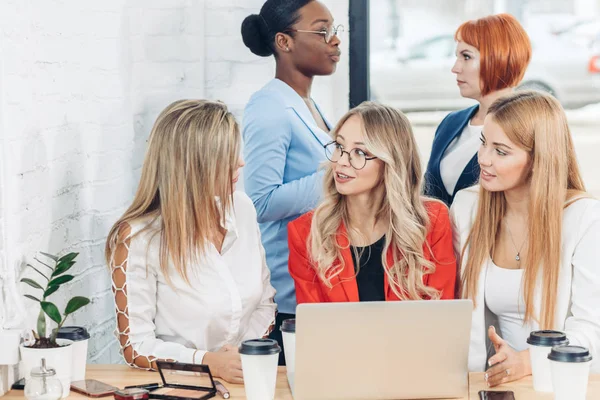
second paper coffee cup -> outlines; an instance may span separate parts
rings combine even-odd
[[[293,393],[294,384],[295,362],[295,356],[296,338],[295,334],[296,330],[296,323],[295,319],[287,319],[282,322],[282,324],[280,328],[282,332],[284,352],[285,354],[287,375],[289,386]]]
[[[567,346],[555,346],[548,356],[550,364],[555,400],[585,400],[592,358],[588,349],[581,346]]]
[[[246,397],[249,400],[274,400],[279,355],[281,349],[276,340],[269,339],[253,339],[242,342],[239,351],[241,359]]]
[[[57,334],[57,338],[72,340],[72,360],[71,381],[77,381],[84,380],[86,371],[87,357],[88,344],[90,336],[86,328],[78,326],[68,326],[64,327],[61,327]]]

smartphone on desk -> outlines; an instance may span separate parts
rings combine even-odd
[[[71,390],[85,395],[89,397],[100,397],[109,396],[113,394],[118,388],[100,381],[93,379],[86,379],[83,380],[71,382]]]
[[[515,400],[514,393],[513,391],[498,391],[483,390],[479,391],[479,396],[480,400]]]

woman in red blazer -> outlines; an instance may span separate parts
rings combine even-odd
[[[309,212],[288,224],[289,260],[288,266],[295,283],[297,303],[434,299],[451,299],[455,297],[456,263],[452,242],[452,232],[446,207],[443,203],[422,196],[422,175],[420,159],[409,121],[402,113],[390,107],[370,102],[365,102],[347,113],[332,132],[333,140],[324,147],[330,163],[326,166],[324,198],[314,212]]]

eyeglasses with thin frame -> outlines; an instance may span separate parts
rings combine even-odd
[[[336,26],[330,26],[329,28],[318,31],[307,30],[291,29],[286,30],[285,32],[291,32],[310,33],[322,35],[324,38],[325,43],[329,44],[333,37],[338,35],[338,33],[344,32],[344,26],[340,24]]]
[[[325,153],[328,160],[337,164],[342,157],[344,153],[348,155],[349,162],[352,167],[357,170],[363,169],[368,161],[379,157],[373,156],[368,156],[364,150],[357,148],[352,149],[349,151],[345,151],[340,143],[334,140],[324,145]]]

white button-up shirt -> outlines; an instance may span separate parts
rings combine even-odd
[[[127,261],[125,266],[127,306],[121,314],[129,319],[128,329],[118,325],[117,334],[128,334],[128,343],[121,347],[132,346],[138,357],[169,359],[187,363],[201,363],[206,351],[216,351],[227,343],[237,347],[243,340],[265,336],[274,320],[276,307],[273,301],[275,291],[270,283],[270,273],[267,267],[254,207],[250,199],[243,192],[235,192],[233,198],[234,212],[226,213],[225,234],[221,253],[210,243],[199,265],[188,266],[188,285],[174,268],[170,274],[171,284],[167,283],[159,264],[160,236],[155,229],[143,230],[150,223],[148,219],[132,223]],[[151,228],[158,228],[161,220],[155,220]]]
[[[440,163],[440,173],[442,181],[446,190],[449,194],[453,194],[457,183],[464,170],[474,155],[476,155],[481,144],[481,136],[483,125],[471,125],[470,120],[463,130],[461,134],[454,139],[447,148]]]

